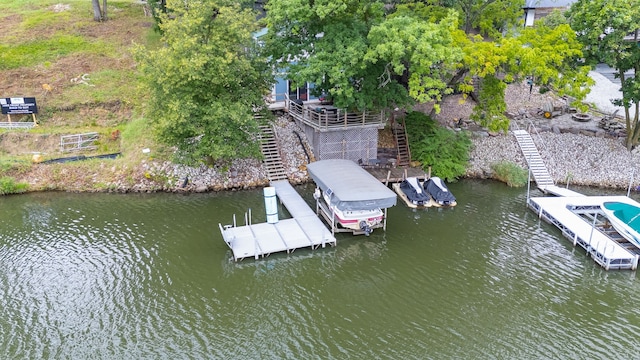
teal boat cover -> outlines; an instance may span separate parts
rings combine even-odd
[[[328,159],[315,162],[308,164],[307,167],[309,174],[316,184],[325,194],[329,195],[332,205],[343,211],[384,209],[396,205],[397,197],[396,193],[387,187],[361,167],[351,160],[336,159]]]

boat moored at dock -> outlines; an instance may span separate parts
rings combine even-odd
[[[407,205],[412,208],[443,207],[452,207],[456,205],[456,198],[449,190],[441,179],[437,177],[432,177],[422,182],[416,177],[408,177],[400,183],[395,183],[391,186],[394,190]]]
[[[601,209],[615,230],[632,244],[639,248],[640,248],[640,207],[628,203],[613,201],[608,201],[603,203]]]
[[[327,222],[331,227],[333,232],[351,232],[355,235],[361,234],[370,235],[376,227],[386,229],[387,208],[396,205],[397,195],[353,161],[340,159],[329,159],[308,164],[307,169],[309,174],[316,184],[317,188],[314,195],[317,205],[317,211]]]

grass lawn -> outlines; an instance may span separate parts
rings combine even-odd
[[[84,153],[91,156],[100,153],[123,152],[123,158],[114,162],[118,166],[131,168],[133,163],[141,159],[140,150],[153,145],[149,132],[139,130],[145,128],[141,107],[145,100],[145,94],[141,93],[131,50],[136,45],[155,45],[160,36],[153,31],[154,19],[148,15],[146,4],[135,1],[108,0],[108,22],[94,22],[91,0],[72,0],[64,2],[44,0],[2,0],[0,4],[0,98],[19,97],[35,97],[38,105],[37,119],[39,126],[30,130],[14,130],[0,129],[0,176],[29,176],[29,164],[33,153],[42,153],[45,159],[70,155],[59,151],[60,135],[96,132],[100,134],[97,151]],[[11,116],[12,121],[31,121],[31,116]],[[96,164],[87,164],[91,169]]]

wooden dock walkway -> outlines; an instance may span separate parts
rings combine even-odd
[[[601,210],[601,204],[606,201],[618,201],[632,204],[637,206],[640,204],[625,196],[583,196],[538,197],[529,199],[528,206],[542,219],[559,228],[564,236],[570,240],[574,246],[579,245],[593,258],[595,262],[607,270],[611,269],[626,270],[636,270],[640,256],[640,250],[631,244],[609,226],[604,215]]]
[[[386,185],[390,183],[394,183],[401,182],[408,177],[416,177],[425,181],[428,177],[428,173],[427,175],[422,168],[414,167],[368,167],[364,167],[367,172]]]
[[[237,226],[235,222],[235,215],[233,224],[224,226],[219,224],[220,231],[226,244],[230,247],[233,253],[234,260],[238,261],[248,257],[263,258],[277,252],[285,252],[290,253],[299,248],[308,247],[313,250],[327,245],[336,246],[335,238],[304,200],[286,180],[271,182],[271,186],[275,187],[277,197],[291,215],[292,219],[284,219],[272,224],[268,223],[252,224],[250,216],[245,214],[245,226]]]

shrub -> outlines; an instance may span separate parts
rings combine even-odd
[[[5,195],[21,193],[26,192],[28,188],[28,183],[17,183],[13,178],[9,177],[2,177],[0,180],[0,195]]]
[[[498,180],[504,182],[511,187],[522,187],[526,185],[528,181],[528,171],[522,168],[516,164],[511,162],[504,161],[490,165],[494,173],[493,177]]]
[[[464,175],[469,156],[469,151],[472,143],[465,132],[455,132],[442,127],[435,121],[423,113],[417,112],[411,112],[405,118],[411,151],[412,159],[420,162],[425,169],[431,167],[432,174],[451,182]]]

